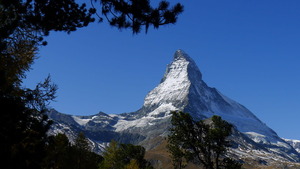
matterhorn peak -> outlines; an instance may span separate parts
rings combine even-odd
[[[189,61],[193,60],[188,56],[188,54],[183,51],[184,50],[179,49],[175,52],[174,57],[173,61],[174,59],[174,61],[183,59],[184,60]]]
[[[173,77],[168,74],[170,74],[174,75],[175,74],[183,74],[187,76],[187,78],[191,78],[190,77],[200,80],[202,79],[202,75],[199,69],[194,61],[187,53],[180,49],[175,52],[172,63],[168,65],[167,69],[161,82],[162,82],[168,77]],[[178,77],[177,75],[176,77]]]
[[[184,107],[187,103],[187,96],[189,93],[190,87],[192,83],[202,84],[202,76],[196,64],[191,57],[182,50],[177,50],[174,55],[173,61],[168,65],[165,73],[159,85],[147,95],[145,99],[144,106],[149,106],[154,107],[158,106],[162,104],[166,104],[171,103],[180,107]]]
[[[214,115],[220,116],[234,126],[233,146],[230,150],[236,157],[248,159],[252,157],[256,160],[259,159],[274,159],[278,161],[281,159],[296,162],[300,161],[300,155],[293,147],[283,140],[271,129],[259,120],[252,112],[242,105],[224,95],[216,89],[210,87],[202,80],[202,76],[196,64],[191,57],[182,50],[177,50],[172,61],[168,66],[163,78],[159,85],[149,92],[144,101],[143,107],[135,112],[129,113],[108,115],[103,113],[91,116],[77,116],[61,115],[57,113],[48,114],[56,123],[55,128],[50,132],[55,133],[60,133],[59,131],[66,133],[69,137],[74,138],[76,132],[81,131],[88,133],[89,140],[96,141],[92,144],[102,151],[111,139],[117,139],[121,141],[143,145],[145,145],[149,148],[153,148],[158,145],[156,140],[160,140],[168,134],[168,130],[170,126],[171,111],[181,111],[189,113],[195,120],[199,120],[209,118]]]

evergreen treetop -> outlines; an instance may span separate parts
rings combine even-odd
[[[236,169],[241,168],[241,165],[226,156],[227,149],[230,145],[227,138],[231,133],[232,129],[232,125],[225,121],[219,116],[214,116],[211,118],[206,120],[194,121],[191,116],[187,113],[179,112],[171,112],[172,116],[171,122],[173,127],[170,130],[170,134],[168,137],[168,149],[172,156],[174,168],[184,168],[188,162],[192,162],[202,166],[207,169],[220,169],[227,168],[230,166]]]

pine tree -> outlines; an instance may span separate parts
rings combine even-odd
[[[65,134],[58,134],[55,136],[51,136],[47,148],[47,155],[45,159],[44,160],[43,168],[46,169],[86,169],[86,168],[91,169],[97,169],[99,164],[103,160],[101,156],[91,151],[89,145],[88,141],[85,137],[83,133],[79,133],[75,141],[74,145],[71,144],[69,140]]]
[[[22,82],[37,57],[37,52],[40,46],[46,44],[43,38],[49,35],[51,31],[58,31],[70,33],[79,28],[84,27],[95,20],[93,16],[97,10],[94,8],[87,9],[85,4],[80,5],[73,0],[0,0],[0,111],[0,138],[1,142],[0,147],[1,165],[7,168],[22,169],[31,168],[29,169],[41,168],[42,162],[46,154],[45,149],[48,140],[47,133],[51,122],[47,117],[45,113],[48,105],[55,97],[57,86],[51,83],[50,78],[46,78],[45,82],[39,83],[35,89],[30,89],[22,87]],[[176,18],[182,11],[182,5],[177,5],[169,10],[168,3],[162,2],[158,8],[152,8],[146,0],[139,1],[99,0],[104,16],[108,18],[111,24],[120,28],[131,28],[134,33],[138,33],[142,25],[148,29],[149,25],[153,25],[157,28],[162,25],[176,22]],[[109,19],[109,14],[116,14],[111,11],[116,11],[118,15]],[[158,22],[158,18],[163,19],[162,22]],[[125,14],[127,19],[123,21]]]
[[[47,102],[48,101],[55,97],[56,86],[50,83],[50,78],[47,78],[46,81],[37,85],[36,89],[32,90],[27,89],[25,90],[18,88],[12,85],[3,84],[4,86],[0,92],[0,105],[1,109],[0,118],[0,132],[1,148],[0,154],[1,158],[0,161],[3,166],[16,169],[20,168],[24,169],[29,168],[33,169],[40,168],[41,162],[45,154],[45,148],[48,138],[46,133],[51,123],[45,114]]]
[[[65,169],[71,169],[73,166],[69,164],[73,163],[71,156],[70,157],[71,151],[71,144],[68,139],[66,135],[60,133],[55,136],[51,136],[49,139],[49,141],[47,147],[47,155],[44,160],[43,168],[48,169],[46,168]]]
[[[72,168],[77,169],[87,169],[85,168],[93,169],[97,169],[99,164],[102,160],[102,157],[95,153],[91,151],[91,148],[88,140],[82,132],[80,132],[75,140],[75,142],[73,146],[72,147],[72,155],[70,154],[73,158],[72,160],[74,165],[76,165]]]
[[[191,116],[187,113],[179,112],[172,112],[172,120],[171,118],[172,127],[170,130],[170,134],[168,137],[168,148],[173,160],[173,164],[175,168],[184,168],[186,163],[190,161],[203,166],[204,168],[209,169],[233,168],[238,169],[242,166],[235,161],[225,156],[227,148],[230,146],[229,142],[227,138],[231,133],[232,125],[227,122],[223,120],[218,116],[214,116],[208,120],[194,121]]]
[[[138,166],[139,169],[151,169],[153,168],[149,162],[144,159],[145,151],[143,147],[130,144],[120,144],[115,141],[111,141],[109,146],[108,146],[103,154],[103,160],[100,166],[101,169],[122,169],[127,167],[128,168],[135,168]]]
[[[102,162],[100,166],[102,166],[99,168],[108,169],[110,168],[113,169],[121,168],[122,165],[119,160],[119,153],[118,155],[119,150],[119,146],[117,142],[113,140],[112,140],[109,145],[110,146],[106,147],[105,151],[103,152],[103,156],[104,160]]]
[[[163,25],[176,23],[178,15],[183,12],[183,6],[179,3],[170,8],[170,3],[164,0],[160,1],[157,7],[151,6],[150,0],[128,0],[130,1],[124,0],[92,0],[91,2],[95,1],[99,4],[101,8],[101,12],[104,16],[109,22],[111,26],[114,26],[120,29],[131,29],[134,34],[141,33],[142,27],[145,27],[146,34],[150,26],[152,26],[157,29]],[[104,18],[98,15],[100,23]]]

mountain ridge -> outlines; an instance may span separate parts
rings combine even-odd
[[[112,139],[127,143],[141,144],[148,149],[155,148],[150,143],[155,137],[166,137],[170,126],[170,111],[182,111],[190,113],[192,117],[198,120],[206,119],[214,115],[218,115],[235,126],[237,136],[241,138],[235,140],[237,145],[232,151],[237,153],[244,154],[253,146],[257,148],[257,152],[252,155],[262,158],[264,158],[263,154],[271,154],[278,159],[297,162],[300,161],[300,155],[291,145],[277,135],[274,131],[261,121],[248,109],[239,103],[229,98],[216,89],[208,86],[202,79],[202,74],[196,64],[191,57],[182,50],[177,50],[174,55],[173,60],[167,67],[165,74],[158,85],[146,95],[143,106],[137,112],[118,114],[111,114],[99,113],[95,115],[87,116],[80,116],[62,115],[54,110],[49,113],[49,117],[55,121],[55,125],[52,129],[53,133],[62,132],[68,133],[71,135],[82,130],[96,147],[95,150],[101,152],[107,143]]]

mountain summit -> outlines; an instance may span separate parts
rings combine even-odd
[[[275,132],[263,123],[250,111],[242,105],[230,99],[214,88],[209,87],[202,79],[202,75],[196,64],[191,57],[182,50],[177,50],[174,55],[173,61],[168,65],[165,73],[159,85],[149,92],[145,98],[142,108],[135,112],[112,115],[101,113],[91,116],[70,116],[61,114],[53,110],[48,115],[56,122],[51,133],[64,132],[70,136],[79,131],[83,131],[94,143],[100,150],[112,139],[127,143],[141,144],[148,149],[153,149],[157,143],[153,144],[153,140],[158,137],[165,137],[168,133],[168,129],[170,126],[170,111],[180,110],[191,114],[194,119],[199,120],[209,118],[214,115],[220,116],[225,120],[234,125],[236,132],[234,137],[232,137],[235,147],[231,148],[234,155],[253,158],[259,158],[263,159],[267,156],[271,156],[276,160],[295,161],[299,161],[299,153],[285,141],[280,138]]]
[[[196,64],[190,56],[181,50],[177,50],[174,55],[174,58],[171,64],[169,64],[163,78],[158,86],[151,91],[149,93],[146,97],[144,103],[143,108],[150,112],[161,107],[169,107],[169,110],[175,109],[190,113],[195,119],[204,119],[216,115],[220,116],[227,121],[233,124],[238,130],[246,135],[256,142],[267,144],[270,146],[279,144],[279,143],[285,147],[289,147],[289,145],[279,138],[275,132],[259,120],[255,115],[242,105],[230,99],[214,88],[208,87],[206,83],[202,79],[202,75]]]
[[[196,79],[201,78],[201,74],[195,63],[186,53],[181,50],[177,50],[174,56],[173,62],[167,66],[167,69],[162,79],[160,84],[147,95],[144,101],[144,107],[156,107],[165,104],[171,103],[178,108],[182,108],[186,105],[187,101],[186,99],[188,94],[191,83],[192,82],[190,78],[191,74],[196,75]]]
[[[144,103],[143,108],[147,108],[148,112],[163,106],[169,105],[170,108],[173,107],[177,110],[179,110],[190,113],[194,118],[199,119],[209,118],[213,115],[218,115],[235,125],[240,132],[253,132],[257,133],[256,138],[260,135],[267,135],[273,137],[277,137],[276,133],[269,128],[259,120],[256,116],[243,106],[220,93],[219,91],[214,88],[210,88],[202,79],[202,75],[196,64],[191,57],[182,50],[176,50],[172,63],[167,66],[167,69],[159,85],[147,94]]]

